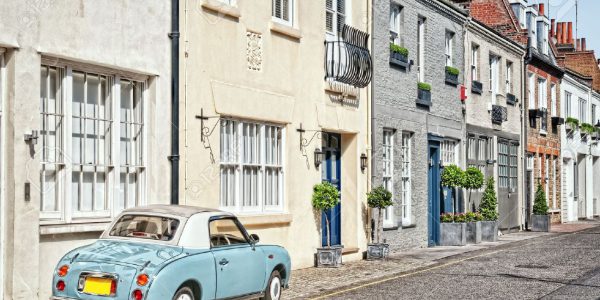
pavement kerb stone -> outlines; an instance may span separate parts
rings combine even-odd
[[[340,269],[319,269],[313,268],[297,270],[292,273],[291,288],[283,293],[284,299],[322,299],[336,294],[342,291],[346,292],[356,288],[384,282],[394,279],[458,263],[467,260],[488,255],[504,250],[521,246],[525,244],[535,244],[566,235],[573,234],[590,229],[589,227],[584,229],[570,232],[537,233],[527,232],[521,232],[503,235],[498,242],[486,243],[464,247],[440,247],[420,249],[397,255],[391,256],[387,261],[359,261],[347,263]],[[369,274],[363,279],[352,278],[346,282],[344,275],[348,276],[353,271]],[[436,252],[443,252],[450,249],[450,255],[441,254],[436,258]],[[305,282],[295,282],[294,278],[300,275]],[[315,278],[302,276],[310,272],[315,273]],[[381,271],[381,275],[371,275],[379,271]],[[426,254],[419,257],[418,252]],[[432,259],[428,260],[426,252]],[[384,268],[387,264],[391,268]],[[399,271],[394,271],[397,267]]]

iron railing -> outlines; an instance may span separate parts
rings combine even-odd
[[[372,59],[368,47],[369,34],[347,25],[344,25],[336,40],[325,40],[325,80],[331,80],[351,85],[355,87],[362,88],[366,87],[370,82],[372,78]]]
[[[493,105],[492,108],[492,112],[491,116],[492,118],[492,122],[495,124],[501,124],[506,121],[508,120],[507,108],[502,106],[497,105]]]

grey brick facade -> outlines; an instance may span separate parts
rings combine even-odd
[[[394,168],[393,181],[394,199],[397,203],[394,207],[395,226],[384,230],[383,238],[390,244],[391,252],[407,248],[426,247],[428,242],[428,159],[428,135],[434,135],[459,141],[459,154],[464,150],[464,127],[463,105],[460,99],[460,86],[453,86],[445,83],[445,36],[447,31],[454,32],[453,54],[453,65],[460,70],[459,83],[463,82],[464,51],[463,40],[463,28],[465,17],[457,10],[438,1],[426,0],[394,0],[390,1],[374,1],[373,14],[373,52],[374,63],[373,94],[374,99],[373,116],[374,135],[373,140],[374,157],[373,174],[373,186],[382,185],[383,134],[384,128],[395,131],[394,146]],[[411,148],[411,225],[402,227],[401,184],[400,174],[402,165],[401,150],[402,132],[412,133]],[[390,27],[390,5],[397,5],[401,6],[401,45],[409,50],[409,59],[416,63],[410,68],[404,69],[390,65],[389,59]],[[425,82],[432,85],[431,96],[432,105],[427,109],[416,105],[417,95],[418,72],[416,67],[417,53],[417,27],[419,17],[425,17]]]

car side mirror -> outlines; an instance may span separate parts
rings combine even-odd
[[[258,243],[260,240],[259,236],[256,234],[251,234],[250,236],[254,243]]]

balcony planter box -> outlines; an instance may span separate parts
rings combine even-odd
[[[458,79],[459,74],[458,69],[450,67],[446,67],[445,72],[445,83],[453,86],[457,86],[459,84]]]
[[[440,223],[440,246],[466,246],[466,227],[467,227],[466,223]]]
[[[467,224],[466,222],[466,227],[467,243],[472,244],[477,244],[481,243],[482,239],[482,235],[481,222],[468,222]]]
[[[528,112],[529,118],[536,118],[540,116],[541,114],[540,110],[536,109],[529,109]]]
[[[481,95],[483,92],[483,85],[482,83],[477,81],[474,81],[473,80],[471,89],[472,93],[475,93]]]
[[[579,127],[575,125],[576,124],[570,123],[565,123],[565,128],[567,132],[572,132],[574,131]]]
[[[418,95],[416,103],[419,105],[429,107],[431,106],[431,87],[429,84],[423,83],[419,83],[418,86]]]
[[[408,68],[410,64],[407,56],[404,55],[400,53],[392,51],[390,51],[390,65],[397,66],[406,69]]]
[[[552,124],[555,126],[562,125],[566,122],[565,121],[564,118],[559,117],[555,116],[551,117]]]
[[[532,224],[531,231],[538,232],[549,232],[551,224],[550,219],[551,215],[535,215],[535,214],[531,216],[531,220]]]
[[[498,222],[496,221],[481,221],[481,225],[482,241],[491,242],[496,242],[498,239]]]
[[[317,248],[316,263],[317,267],[331,267],[336,268],[342,266],[342,252],[343,246],[331,246],[329,247]]]
[[[512,105],[512,106],[516,105],[517,101],[516,96],[510,93],[507,93],[506,96],[506,101],[508,105]]]
[[[371,244],[368,244],[367,249],[367,260],[373,260],[384,259],[388,257],[389,251],[389,244],[381,243],[375,243]]]

